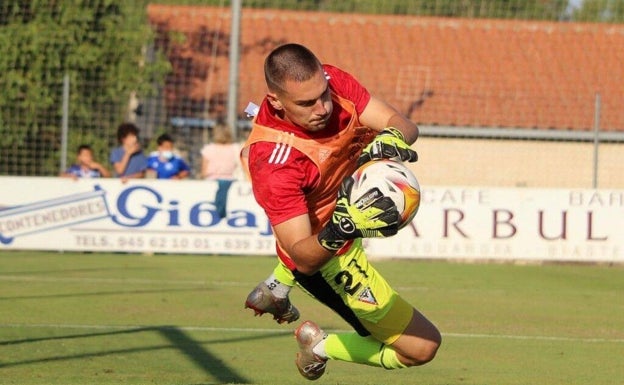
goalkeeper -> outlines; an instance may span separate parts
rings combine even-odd
[[[352,182],[350,176],[358,165],[370,160],[392,158],[413,162],[418,155],[409,147],[418,137],[418,127],[386,103],[374,97],[351,75],[331,65],[323,65],[310,50],[298,44],[285,44],[272,51],[265,60],[264,68],[268,91],[254,119],[251,133],[241,152],[241,159],[251,179],[255,199],[267,214],[274,232],[279,263],[272,274],[249,294],[244,304],[257,314],[270,313],[280,323],[297,321],[300,312],[289,302],[288,293],[295,283],[337,313],[354,328],[354,332],[327,334],[312,321],[303,322],[294,332],[300,349],[295,360],[299,371],[308,380],[315,380],[323,374],[328,360],[333,359],[393,369],[424,364],[433,359],[441,342],[440,333],[434,325],[395,291],[367,260],[361,241],[362,237],[388,237],[397,233],[398,210],[389,197],[376,197],[364,207],[349,204],[348,197]]]

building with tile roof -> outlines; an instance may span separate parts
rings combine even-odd
[[[506,20],[433,18],[427,17],[348,14],[243,8],[241,23],[241,49],[238,111],[242,112],[248,101],[260,101],[265,91],[262,69],[263,59],[272,48],[287,42],[299,42],[311,48],[323,62],[334,64],[352,73],[376,95],[396,106],[419,124],[439,126],[525,128],[586,131],[594,128],[596,95],[600,95],[600,129],[606,131],[624,131],[624,25],[564,23]],[[167,105],[171,115],[192,117],[222,117],[227,99],[231,16],[229,8],[152,5],[148,9],[149,18],[157,33],[157,46],[166,52],[175,69],[166,86]]]
[[[422,185],[524,186],[589,188],[594,187],[624,188],[624,176],[621,161],[624,156],[624,53],[624,25],[564,23],[530,21],[458,19],[404,16],[344,14],[243,8],[241,20],[241,52],[238,81],[238,110],[244,119],[243,111],[248,102],[260,103],[266,91],[262,67],[265,56],[276,46],[289,42],[301,43],[312,49],[323,62],[334,64],[352,73],[375,95],[394,105],[420,125],[424,133],[437,132],[478,132],[477,139],[449,138],[447,134],[422,135],[415,145],[421,158],[413,166]],[[169,118],[225,119],[228,94],[229,52],[231,13],[229,8],[152,5],[147,10],[157,36],[156,47],[166,53],[174,68],[164,88],[164,104]],[[539,134],[584,135],[582,140],[564,141],[521,140]],[[616,143],[601,143],[599,154],[590,139],[597,121],[602,135],[614,135]],[[507,140],[478,139],[482,132],[494,132]]]

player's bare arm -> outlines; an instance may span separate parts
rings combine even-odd
[[[393,107],[381,100],[371,96],[370,100],[360,117],[360,123],[377,130],[381,130],[387,127],[393,127],[399,130],[403,135],[406,143],[412,144],[417,140],[419,133],[418,126],[411,121]]]
[[[312,233],[308,214],[304,214],[293,218],[274,226],[274,235],[279,243],[285,250],[292,259],[296,266],[298,271],[304,274],[309,275],[313,274],[321,268],[325,263],[331,259],[334,255],[321,246],[317,239],[317,235]]]

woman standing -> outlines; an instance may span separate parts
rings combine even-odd
[[[213,128],[213,142],[204,145],[200,152],[202,157],[201,177],[207,180],[216,180],[218,183],[218,188],[215,199],[215,205],[219,214],[222,218],[226,216],[226,212],[227,194],[232,182],[237,179],[240,174],[240,162],[239,157],[240,147],[239,143],[235,142],[230,128],[224,125],[218,125]]]

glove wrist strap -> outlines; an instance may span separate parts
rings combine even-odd
[[[382,135],[385,132],[391,134],[402,141],[406,141],[405,140],[404,136],[401,131],[394,127],[387,127],[382,131]]]
[[[317,237],[320,245],[327,250],[334,253],[342,248],[346,242],[334,228],[331,220],[320,232]]]

